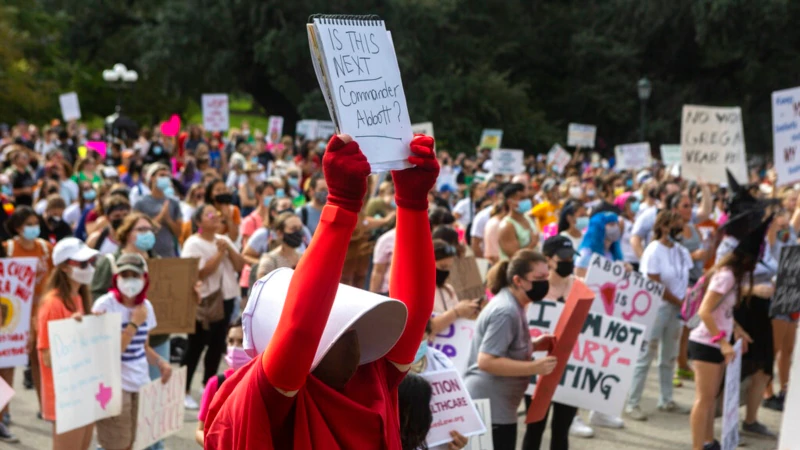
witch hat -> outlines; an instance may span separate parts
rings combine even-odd
[[[734,250],[734,252],[743,255],[752,256],[756,261],[761,260],[765,237],[774,217],[774,213],[765,220],[742,239]]]
[[[727,168],[726,170],[730,192],[727,203],[726,208],[729,218],[721,228],[725,233],[732,236],[741,241],[744,239],[761,224],[767,207],[777,201],[772,199],[766,201],[757,199],[751,195],[748,188],[739,184],[733,175]]]

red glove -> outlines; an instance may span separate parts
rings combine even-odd
[[[370,165],[357,144],[350,136],[344,135],[333,136],[327,146],[323,159],[323,172],[329,191],[327,203],[357,213],[361,210],[363,200],[367,190],[367,178],[371,171]]]
[[[416,167],[392,172],[395,189],[395,196],[397,205],[403,208],[418,210],[426,210],[428,206],[427,194],[433,187],[438,177],[439,171],[439,164],[433,151],[434,139],[428,135],[416,134],[410,144],[411,155],[408,160]]]

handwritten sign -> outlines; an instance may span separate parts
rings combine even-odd
[[[739,434],[740,382],[742,359],[742,343],[739,339],[734,346],[735,356],[728,365],[725,372],[724,396],[722,424],[721,445],[722,450],[736,450],[739,443]]]
[[[481,419],[481,422],[486,425],[486,431],[485,433],[472,436],[465,448],[467,450],[494,450],[493,443],[492,429],[491,406],[489,399],[476,399],[473,402]]]
[[[646,330],[643,326],[603,314],[590,312],[567,363],[566,369],[554,396],[553,401],[617,416],[621,414],[632,379],[636,361],[644,342]],[[527,315],[532,337],[537,337],[543,334],[553,334],[556,324],[565,308],[563,303],[548,301],[529,304]],[[532,383],[528,388],[528,394],[533,393],[537,377],[532,377]],[[536,352],[535,357],[544,356],[545,352]]]
[[[774,153],[774,166],[777,173],[777,186],[787,185],[800,181],[800,87],[772,92],[772,117]]]
[[[680,166],[681,160],[681,145],[665,145],[660,146],[661,159],[664,165],[668,167],[676,165]]]
[[[466,437],[486,433],[486,426],[482,422],[469,394],[463,383],[459,374],[454,368],[440,371],[419,374],[430,383],[432,390],[432,396],[430,405],[433,416],[433,420],[426,439],[427,447],[432,447],[452,441],[450,431],[456,431]]]
[[[476,326],[476,321],[472,320],[459,318],[446,329],[435,336],[429,345],[437,349],[447,356],[452,362],[458,373],[462,374],[466,373],[468,366],[469,353]]]
[[[741,109],[737,107],[730,108],[684,105],[682,114],[681,141],[682,163],[681,161],[682,176],[690,180],[721,184],[727,181],[725,169],[729,169],[738,180],[747,180],[745,145]]]
[[[594,148],[596,136],[596,126],[592,125],[588,125],[573,123],[568,124],[568,130],[567,145],[571,147],[583,147]]]
[[[491,152],[492,160],[492,173],[496,174],[513,175],[521,173],[525,171],[524,158],[524,152],[521,150],[495,149]]]
[[[432,122],[422,122],[424,123],[411,124],[412,134],[424,134],[429,136],[434,137],[434,130]]]
[[[0,368],[24,366],[28,364],[28,354],[27,345],[30,328],[33,297],[37,271],[37,258],[1,258],[0,263]]]
[[[122,322],[120,313],[107,313],[100,316],[88,315],[79,322],[71,318],[48,322],[48,328],[56,406],[56,432],[60,434],[93,423],[98,420],[119,415],[121,411],[121,342],[120,326]]]
[[[800,245],[784,246],[781,251],[780,259],[777,277],[776,290],[771,303],[771,316],[783,314],[789,314],[800,312]]]
[[[275,144],[279,143],[281,139],[283,131],[284,118],[281,116],[270,116],[268,124],[268,131],[267,136],[270,143]]]
[[[181,430],[183,426],[185,409],[183,399],[187,373],[186,367],[182,367],[173,371],[169,381],[165,385],[159,378],[142,387],[139,391],[137,427],[134,443],[134,450],[143,450],[156,442]]]
[[[219,131],[225,131],[229,129],[229,99],[227,94],[202,94],[202,101],[203,125],[205,130],[210,132]]]
[[[195,327],[195,315],[197,304],[194,286],[198,278],[198,258],[159,258],[148,261],[150,281],[148,292],[148,299],[152,304],[158,321],[157,326],[151,334],[155,335],[177,333],[194,333]]]
[[[503,130],[497,129],[483,129],[480,140],[479,145],[480,148],[498,149],[501,146],[503,134]]]
[[[650,166],[651,162],[651,150],[649,142],[628,144],[615,146],[616,169],[619,171],[626,170],[638,170]]]
[[[4,379],[0,378],[0,411],[8,404],[15,393],[14,389],[6,383]]]
[[[547,164],[552,166],[553,170],[561,175],[573,157],[559,144],[557,143],[552,146],[547,155]]]
[[[81,117],[81,112],[77,93],[72,92],[59,95],[59,100],[62,116],[65,122],[69,122],[75,120],[79,120]]]
[[[596,298],[592,306],[592,311],[598,313],[640,324],[648,328],[652,328],[658,313],[658,307],[661,303],[664,293],[664,286],[646,277],[638,272],[626,270],[623,262],[612,262],[598,254],[593,254],[587,274],[586,281],[587,286],[595,292]]]
[[[800,429],[797,425],[800,421],[800,384],[794,382],[788,386],[788,390],[784,404],[783,419],[780,434],[779,450],[800,450]],[[791,380],[800,380],[800,351],[794,351],[790,377]],[[795,342],[800,342],[800,326],[797,329]]]

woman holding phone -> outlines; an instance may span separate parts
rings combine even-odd
[[[441,239],[434,239],[433,244],[436,263],[436,287],[433,311],[435,315],[431,320],[432,335],[434,336],[445,330],[459,318],[476,319],[481,307],[481,298],[475,299],[459,300],[453,286],[446,282],[454,265],[457,249]]]

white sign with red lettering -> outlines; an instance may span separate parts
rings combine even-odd
[[[0,369],[28,365],[28,352],[27,348],[34,291],[34,285],[37,273],[37,258],[1,258],[0,263]]]
[[[160,379],[155,380],[139,389],[138,402],[137,428],[134,443],[134,450],[143,450],[160,440],[181,430],[183,426],[185,409],[183,400],[187,371],[186,366],[174,371],[167,383],[162,383]]]
[[[229,99],[227,94],[202,94],[202,101],[203,123],[205,131],[210,132],[221,131],[225,131],[229,129]]]
[[[486,429],[458,372],[454,369],[449,369],[419,374],[430,383],[432,390],[432,396],[430,405],[433,419],[426,441],[429,448],[452,441],[451,431],[456,431],[466,437],[485,433]]]

